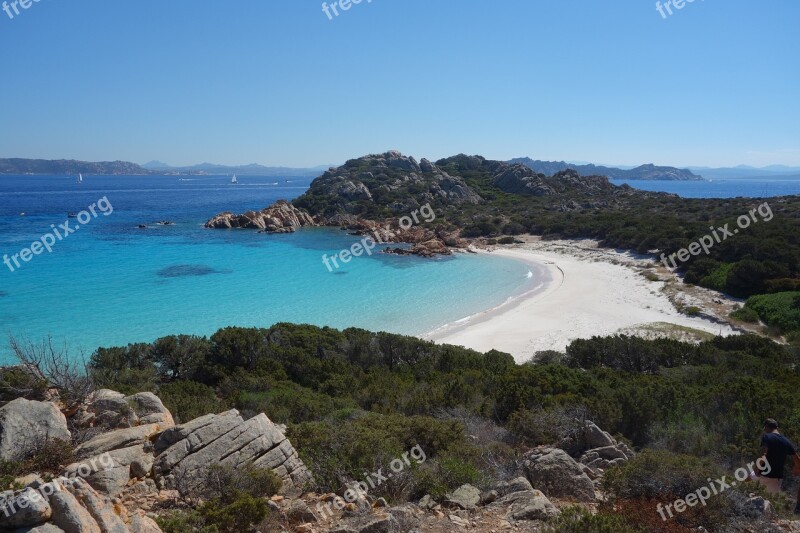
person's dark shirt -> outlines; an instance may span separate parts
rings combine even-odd
[[[788,456],[795,456],[796,449],[792,442],[782,435],[777,433],[767,433],[762,436],[761,443],[762,448],[766,447],[767,451],[766,458],[769,464],[769,473],[763,474],[767,469],[762,470],[762,476],[769,478],[783,478],[786,460]]]

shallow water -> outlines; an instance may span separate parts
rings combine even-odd
[[[207,230],[201,224],[219,212],[263,208],[278,199],[293,199],[305,190],[309,180],[242,177],[238,186],[231,185],[226,177],[199,177],[184,181],[175,176],[121,177],[86,176],[81,186],[72,177],[0,177],[0,254],[13,255],[67,220],[72,228],[79,220],[67,218],[67,212],[79,212],[106,196],[114,211],[107,215],[101,213],[52,247],[52,252],[36,255],[13,272],[0,264],[0,333],[38,340],[47,335],[89,355],[96,347],[150,341],[164,335],[182,333],[206,335],[229,325],[267,327],[278,322],[296,322],[341,328],[353,326],[406,334],[421,334],[503,302],[536,284],[523,263],[503,258],[463,254],[431,260],[382,254],[359,257],[332,273],[323,265],[322,254],[334,255],[358,240],[337,229],[308,229],[285,235],[267,235],[245,230]],[[9,362],[7,343],[0,342],[0,362]],[[170,226],[155,225],[164,219],[176,222]]]

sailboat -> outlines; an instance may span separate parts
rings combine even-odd
[[[235,174],[232,176],[231,183],[234,184],[238,184],[238,180],[236,175]]]
[[[77,184],[82,184],[83,182],[82,174],[80,172],[79,175],[77,179]]]

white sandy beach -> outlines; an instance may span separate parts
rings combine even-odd
[[[662,291],[665,282],[650,281],[634,268],[644,266],[649,262],[628,254],[594,248],[584,244],[588,241],[562,242],[555,243],[535,242],[485,253],[491,253],[521,260],[550,270],[553,281],[546,289],[534,292],[502,307],[473,316],[452,326],[440,329],[424,337],[437,342],[463,346],[481,351],[496,349],[512,354],[518,362],[528,361],[537,351],[548,350],[563,351],[572,340],[613,334],[624,330],[629,333],[652,324],[670,324],[691,328],[716,335],[729,335],[735,333],[732,328],[704,318],[688,316],[679,312]]]

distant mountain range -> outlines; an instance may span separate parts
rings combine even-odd
[[[656,166],[652,164],[646,164],[630,169],[625,169],[587,164],[574,164],[563,162],[541,161],[526,157],[513,159],[507,162],[522,164],[536,172],[551,176],[568,169],[576,170],[580,174],[586,176],[597,175],[606,176],[612,179],[639,180],[702,181],[704,177],[694,174],[691,170],[665,166]]]
[[[309,168],[272,167],[257,164],[234,166],[206,163],[188,166],[172,166],[159,161],[151,161],[142,165],[124,161],[89,162],[74,160],[51,160],[12,158],[0,159],[0,175],[75,175],[79,173],[91,175],[228,175],[278,177],[302,177],[315,178],[336,165],[322,165]],[[587,163],[542,161],[526,157],[511,159],[508,163],[520,163],[538,173],[551,176],[568,169],[576,170],[581,175],[602,175],[612,179],[694,181],[706,179],[789,178],[800,178],[800,167],[773,165],[760,168],[742,165],[734,167],[715,168],[707,167],[689,167],[685,169],[647,164],[633,168],[604,166]]]
[[[162,174],[174,174],[207,175],[230,174],[264,176],[292,176],[297,177],[316,176],[336,165],[322,165],[310,168],[269,167],[258,164],[253,164],[237,166],[230,166],[208,163],[204,163],[190,166],[174,167],[159,161],[152,161],[142,165],[145,169]]]
[[[76,175],[80,173],[90,175],[219,175],[237,174],[242,175],[293,177],[315,177],[334,165],[305,168],[269,167],[256,164],[240,166],[228,166],[205,163],[186,167],[174,167],[155,161],[142,165],[124,161],[102,162],[91,162],[72,160],[50,160],[11,158],[9,159],[0,159],[0,175]]]

